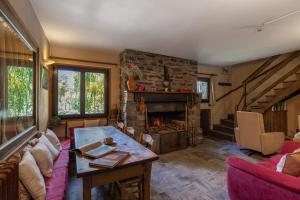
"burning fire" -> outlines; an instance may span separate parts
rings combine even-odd
[[[153,124],[155,127],[160,127],[161,125],[161,121],[159,117],[158,117],[154,119]]]

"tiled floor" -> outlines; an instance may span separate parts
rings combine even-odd
[[[159,161],[153,163],[151,186],[151,199],[156,200],[199,200],[228,199],[226,184],[226,164],[225,160],[230,156],[237,156],[255,162],[264,158],[258,154],[252,154],[250,158],[234,144],[227,141],[218,141],[210,139],[204,139],[203,142],[195,147],[162,155],[160,157]],[[81,180],[74,177],[70,177],[67,199],[73,200],[82,199],[82,189]],[[110,199],[106,194],[103,188],[99,187],[92,190],[93,199],[105,200]]]

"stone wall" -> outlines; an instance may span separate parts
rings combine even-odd
[[[197,61],[179,58],[150,53],[132,50],[124,50],[120,56],[121,60],[120,61],[121,66],[125,65],[130,63],[135,64],[139,67],[142,72],[143,76],[142,80],[136,80],[137,84],[141,84],[145,86],[147,91],[153,87],[158,90],[162,90],[164,85],[162,85],[164,78],[164,67],[166,66],[169,72],[171,83],[170,87],[175,90],[179,89],[180,87],[185,86],[193,90],[197,89],[196,88],[197,72]]]
[[[177,91],[181,87],[187,87],[194,91],[196,90],[197,72],[198,68],[197,61],[179,58],[144,52],[134,50],[130,50],[126,49],[121,53],[120,58],[120,65],[124,66],[127,64],[134,64],[138,66],[142,72],[142,80],[136,80],[136,84],[141,84],[145,86],[146,91],[149,91],[154,88],[156,90],[163,90],[164,70],[165,65],[168,69],[171,84],[170,85],[170,89]],[[127,126],[132,126],[138,129],[143,130],[145,127],[145,114],[137,110],[137,102],[134,101],[134,94],[127,91],[126,84],[126,80],[121,77],[121,87],[120,85],[121,93],[121,99],[122,117]],[[190,120],[188,125],[194,125],[196,132],[200,132],[200,104],[193,107],[189,112],[188,116]]]

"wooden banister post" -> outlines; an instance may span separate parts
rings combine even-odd
[[[242,109],[242,110],[246,109],[247,105],[247,80],[245,80],[243,84],[244,90],[243,94],[244,96],[244,105]]]

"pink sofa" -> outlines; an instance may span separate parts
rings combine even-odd
[[[300,147],[300,142],[286,141],[283,145],[280,151],[280,154],[273,157],[262,162],[255,164],[245,160],[235,157],[231,157],[227,159],[228,168],[227,175],[227,183],[229,195],[231,200],[287,200],[291,199],[296,200],[300,200],[300,177],[295,177],[291,176],[281,173],[276,172],[276,165],[284,154],[292,152],[296,149]]]
[[[45,178],[46,190],[46,200],[61,200],[65,199],[65,193],[67,189],[68,181],[68,170],[69,158],[70,140],[63,140],[62,142],[61,140],[62,150],[60,153],[58,158],[54,161],[53,174],[51,178]]]

